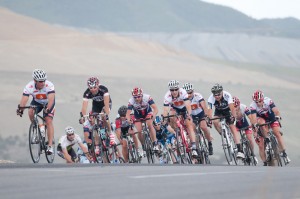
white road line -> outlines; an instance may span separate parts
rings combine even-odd
[[[248,173],[246,174],[253,173],[259,173],[264,171],[241,171],[239,172],[216,172],[202,173],[196,172],[198,173],[177,173],[154,175],[147,175],[133,176],[129,176],[129,178],[137,179],[150,178],[155,178],[168,177],[172,177],[189,176],[194,176],[207,175],[211,175],[228,174],[235,174]]]

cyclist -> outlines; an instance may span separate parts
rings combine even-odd
[[[77,151],[77,155],[80,160],[80,163],[85,163],[83,164],[90,163],[90,161],[89,160],[80,147],[78,147]],[[86,142],[84,140],[83,143],[86,148],[88,148],[88,146]]]
[[[183,86],[183,90],[184,89],[187,91],[188,97],[191,102],[192,116],[193,121],[196,121],[196,119],[199,121],[204,118],[207,117],[208,111],[205,101],[202,95],[199,93],[194,92],[193,84],[189,83],[185,83]],[[199,124],[199,126],[205,134],[206,139],[208,140],[209,154],[209,155],[213,155],[212,138],[210,132],[210,131],[208,128],[206,120],[202,120]]]
[[[142,150],[139,147],[138,139],[134,133],[134,131],[126,117],[127,111],[127,106],[123,105],[124,106],[119,107],[118,111],[118,115],[115,121],[116,128],[115,132],[122,145],[122,152],[125,162],[128,162],[128,155],[127,144],[126,139],[127,133],[132,134],[132,137],[136,147],[138,150],[138,155],[141,159],[143,155],[143,154]],[[131,114],[130,116],[132,121],[134,121],[134,116]]]
[[[250,121],[251,118],[250,117],[251,112],[245,104],[241,104],[239,98],[234,96],[233,99],[234,106],[236,111],[236,123],[235,125],[237,129],[238,130],[242,128],[248,127],[245,131],[246,136],[250,143],[250,146],[252,150],[253,154],[251,154],[256,162],[257,165],[258,161],[255,155],[254,150],[254,141],[252,135],[252,129],[249,125],[248,120],[247,122],[246,115]]]
[[[92,144],[92,133],[93,127],[95,124],[95,117],[98,118],[97,116],[93,116],[93,111],[91,111],[90,110],[88,119],[84,121],[83,126],[84,137],[84,141],[86,142],[89,149],[91,148]],[[100,150],[99,149],[99,138],[97,135],[95,138],[95,146],[96,144],[95,153],[98,154],[99,154]],[[100,128],[103,127],[102,120],[99,120],[98,119]]]
[[[107,88],[103,85],[100,85],[99,80],[97,77],[93,76],[89,78],[88,77],[87,84],[88,88],[86,90],[83,95],[83,100],[81,112],[85,116],[87,112],[88,103],[89,99],[92,99],[93,104],[92,105],[92,111],[96,113],[100,113],[104,111],[105,115],[106,113],[106,119],[103,115],[102,120],[104,121],[104,125],[106,126],[109,133],[110,139],[112,142],[114,139],[114,134],[112,133],[110,124],[109,119],[109,114],[111,109],[112,103],[110,95]],[[81,118],[78,122],[83,123],[84,122],[84,118]]]
[[[175,80],[172,80],[168,83],[169,91],[165,94],[164,101],[163,115],[165,118],[169,112],[170,115],[174,115],[175,113],[180,114],[184,114],[185,122],[185,123],[187,127],[188,134],[190,138],[192,146],[192,156],[198,156],[196,149],[195,134],[192,121],[192,112],[190,100],[188,99],[188,95],[186,91],[182,88],[179,88],[179,81]],[[172,127],[175,128],[175,118],[170,118]]]
[[[146,123],[150,133],[150,137],[153,143],[153,151],[157,152],[158,150],[156,135],[155,130],[153,126],[153,117],[155,117],[158,112],[157,106],[151,96],[147,94],[144,94],[142,89],[137,87],[134,87],[132,91],[132,96],[129,100],[127,113],[126,116],[127,120],[131,122],[131,123],[134,122],[136,128],[139,133],[138,134],[139,139],[142,144],[144,143],[143,135],[142,134],[142,125],[141,121],[146,119]],[[130,114],[133,109],[134,113],[134,117],[135,119],[133,122],[131,119]]]
[[[214,118],[217,117],[226,117],[225,119],[227,124],[228,124],[233,135],[234,141],[236,143],[238,151],[237,156],[237,158],[244,158],[244,156],[240,142],[240,136],[234,124],[236,116],[236,112],[234,106],[232,97],[230,93],[226,91],[223,91],[223,87],[219,84],[217,82],[211,89],[212,93],[208,99],[209,118],[213,118],[212,115],[213,111],[212,113],[213,105],[215,109],[214,114]],[[221,134],[222,128],[221,130],[220,121],[218,120],[214,120],[213,123],[216,130]]]
[[[264,97],[264,93],[260,90],[256,90],[253,94],[252,97],[253,101],[250,105],[251,115],[251,122],[256,132],[256,128],[257,124],[262,124],[268,122],[272,122],[270,126],[272,129],[278,141],[280,152],[281,150],[281,156],[286,157],[287,163],[291,162],[287,155],[285,148],[283,137],[281,135],[280,128],[280,124],[279,122],[281,119],[280,113],[278,108],[276,107],[274,102],[270,98],[266,97]],[[264,143],[263,138],[259,138],[259,137],[260,136],[256,135],[258,137],[256,140],[258,144],[259,148],[259,153],[261,158],[264,163],[265,167],[267,165],[266,160],[266,155],[264,149]],[[268,126],[262,126],[261,128],[263,135],[267,135],[268,129],[269,131]]]
[[[54,133],[53,119],[55,110],[55,91],[53,83],[47,80],[47,76],[46,72],[40,69],[35,69],[32,74],[33,80],[28,83],[24,88],[22,97],[20,103],[17,110],[17,115],[22,117],[23,113],[23,109],[19,107],[24,107],[27,103],[31,94],[32,98],[30,105],[34,105],[39,106],[37,110],[39,114],[43,109],[43,116],[45,120],[47,126],[48,134],[48,140],[49,140],[46,152],[49,156],[53,153],[53,149],[52,145],[53,141]],[[34,109],[29,109],[28,114],[31,121],[32,122],[34,118]]]
[[[76,161],[77,157],[77,155],[75,151],[72,147],[74,146],[72,145],[78,144],[86,156],[90,161],[92,160],[89,154],[88,150],[83,143],[79,135],[75,134],[75,131],[73,127],[69,126],[68,125],[65,129],[65,131],[66,135],[62,136],[59,140],[59,142],[57,148],[57,154],[62,158],[66,160],[66,163],[73,163]]]

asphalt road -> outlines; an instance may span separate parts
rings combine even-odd
[[[93,198],[139,199],[170,198],[198,198],[213,199],[220,198],[224,199],[243,198],[275,199],[280,198],[293,199],[300,198],[300,167],[265,167],[259,166],[255,167],[235,166],[194,166],[170,165],[164,166],[158,165],[154,166],[144,165],[86,165],[78,164],[74,165],[58,164],[0,164],[0,199],[38,199],[70,198],[74,199]]]

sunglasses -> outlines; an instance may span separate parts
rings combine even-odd
[[[96,86],[92,87],[89,87],[90,90],[96,89],[98,87]]]
[[[171,92],[178,91],[178,87],[177,89],[170,89]]]
[[[218,97],[219,95],[220,97],[221,93],[217,94],[214,94],[214,96]]]
[[[255,101],[255,103],[260,103],[264,101],[262,100],[257,100],[259,101]]]
[[[42,81],[36,81],[39,83],[44,83],[45,81],[46,80]]]
[[[191,94],[194,92],[192,91],[186,93]]]
[[[141,96],[134,96],[135,99],[141,98]]]
[[[74,134],[73,132],[72,134],[68,134],[68,136],[73,136]]]

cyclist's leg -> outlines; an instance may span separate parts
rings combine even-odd
[[[281,135],[280,130],[280,126],[278,122],[275,122],[271,124],[271,127],[275,136],[276,136],[279,146],[279,150],[281,151],[285,150],[285,147],[283,137]]]
[[[153,125],[153,119],[148,119],[150,120],[146,120],[146,123],[148,127],[151,140],[152,140],[152,142],[157,144],[156,132]],[[151,115],[147,115],[146,119],[147,118],[152,116]]]
[[[52,147],[54,135],[54,130],[53,119],[55,111],[55,102],[54,102],[51,108],[50,108],[48,113],[43,112],[43,116],[45,120],[47,127],[48,143],[48,147],[47,152],[52,152],[53,154],[53,148],[52,151],[50,147]]]

